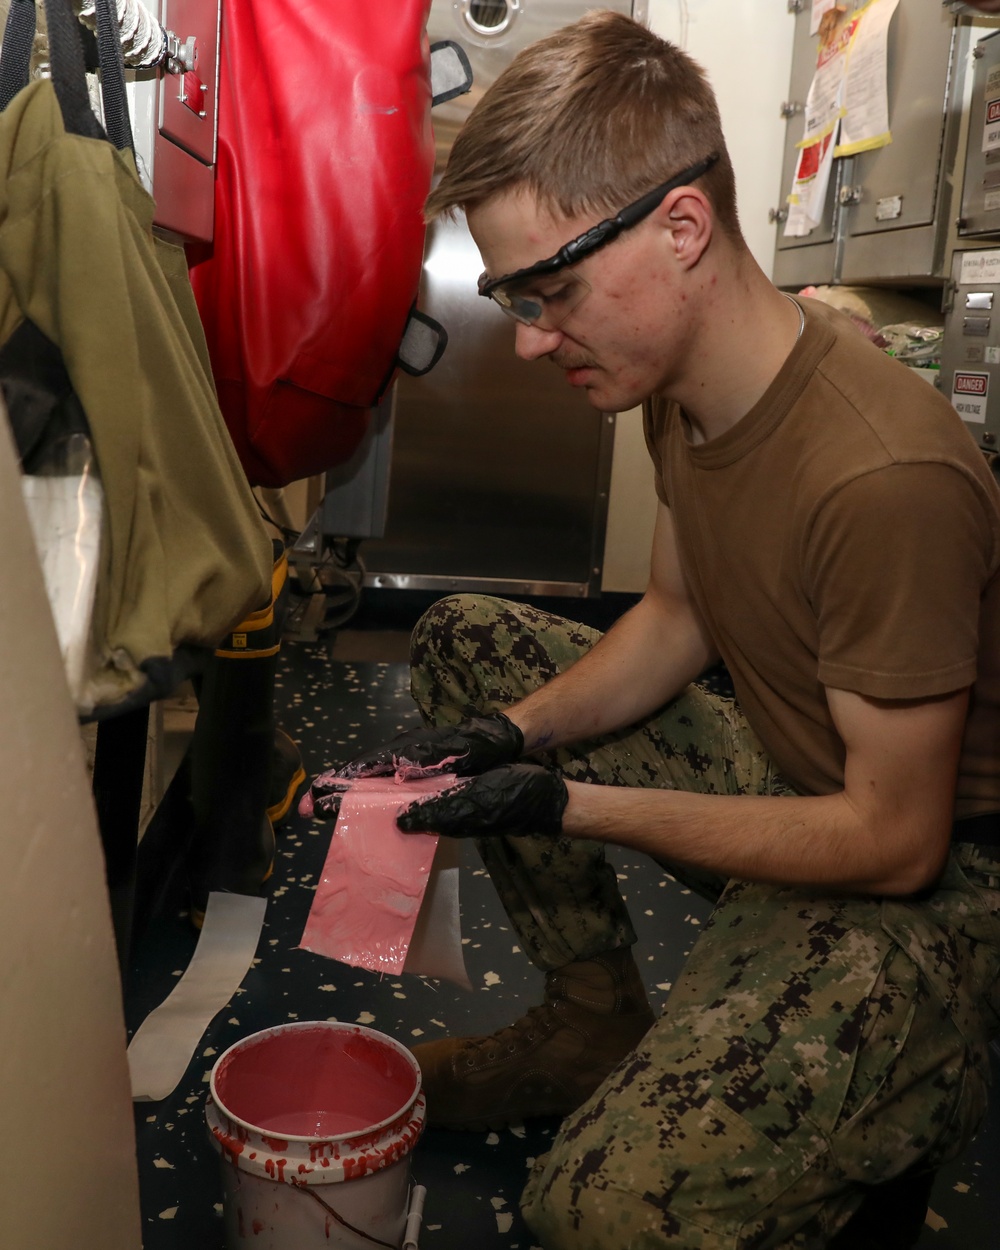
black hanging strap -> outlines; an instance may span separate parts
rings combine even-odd
[[[52,80],[67,132],[93,138],[106,138],[104,131],[94,114],[90,104],[78,19],[70,6],[70,0],[45,0]]]
[[[36,26],[36,12],[34,0],[11,0],[0,55],[0,112],[4,109],[19,91],[28,85],[31,54]]]
[[[118,150],[134,149],[124,77],[124,61],[121,45],[115,0],[95,0],[95,11],[97,23],[97,39],[101,71],[101,85],[106,128],[109,139]]]
[[[97,37],[106,133],[94,115],[90,105],[83,48],[83,30],[69,0],[44,0],[48,27],[52,79],[67,132],[94,138],[107,138],[120,150],[134,148],[125,87],[124,64],[114,0],[96,0]],[[31,52],[35,29],[35,0],[11,0],[0,59],[0,112],[28,84]]]

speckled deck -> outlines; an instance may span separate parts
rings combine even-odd
[[[369,1024],[408,1044],[452,1032],[487,1032],[508,1024],[539,998],[542,978],[524,958],[485,873],[468,846],[462,879],[463,938],[473,992],[412,976],[386,977],[353,969],[297,948],[329,842],[330,826],[294,817],[281,833],[264,930],[253,967],[230,1005],[211,1023],[180,1086],[164,1103],[135,1106],[145,1250],[224,1250],[220,1164],[208,1141],[203,1112],[213,1060],[235,1041],[259,1029],[285,1021],[332,1018]],[[467,1250],[470,1245],[508,1250],[529,1250],[534,1243],[518,1212],[518,1197],[530,1162],[547,1149],[557,1122],[541,1121],[494,1134],[428,1131],[412,1156],[412,1176],[428,1189],[421,1245],[425,1250]],[[293,644],[283,648],[277,694],[280,723],[299,743],[310,775],[417,722],[404,664],[330,662],[320,646]],[[643,857],[623,851],[614,859],[641,940],[636,952],[655,1009],[663,1001],[708,909]],[[1000,1225],[1000,1116],[995,1109],[985,1130],[966,1158],[939,1175],[920,1250],[994,1250]],[[135,948],[125,1009],[130,1030],[172,989],[191,956],[196,940],[181,897],[172,895]]]

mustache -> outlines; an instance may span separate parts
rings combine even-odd
[[[597,367],[596,361],[589,358],[578,358],[561,356],[557,354],[550,357],[550,361],[560,369],[565,370],[584,368],[592,368]]]

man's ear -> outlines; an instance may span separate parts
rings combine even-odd
[[[714,228],[714,215],[712,207],[705,194],[695,187],[681,187],[670,193],[658,210],[658,219],[667,232],[674,257],[683,268],[693,268],[701,259],[711,240]]]

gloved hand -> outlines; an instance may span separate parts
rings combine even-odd
[[[327,771],[315,778],[299,809],[302,814],[333,818],[337,815],[346,782],[362,777],[397,774],[402,780],[411,780],[443,772],[465,775],[480,773],[516,760],[523,750],[524,742],[520,729],[501,712],[468,719],[455,726],[442,728],[422,727],[404,732],[383,746],[361,754],[341,767]]]
[[[535,834],[558,835],[562,830],[562,817],[569,797],[565,782],[558,774],[534,764],[513,764],[474,776],[428,798],[410,804],[397,815],[397,827],[406,832],[430,832],[452,837],[468,837]]]
[[[351,782],[337,779],[331,771],[316,778],[309,790],[303,796],[298,806],[299,815],[337,820],[344,794],[350,789]]]

